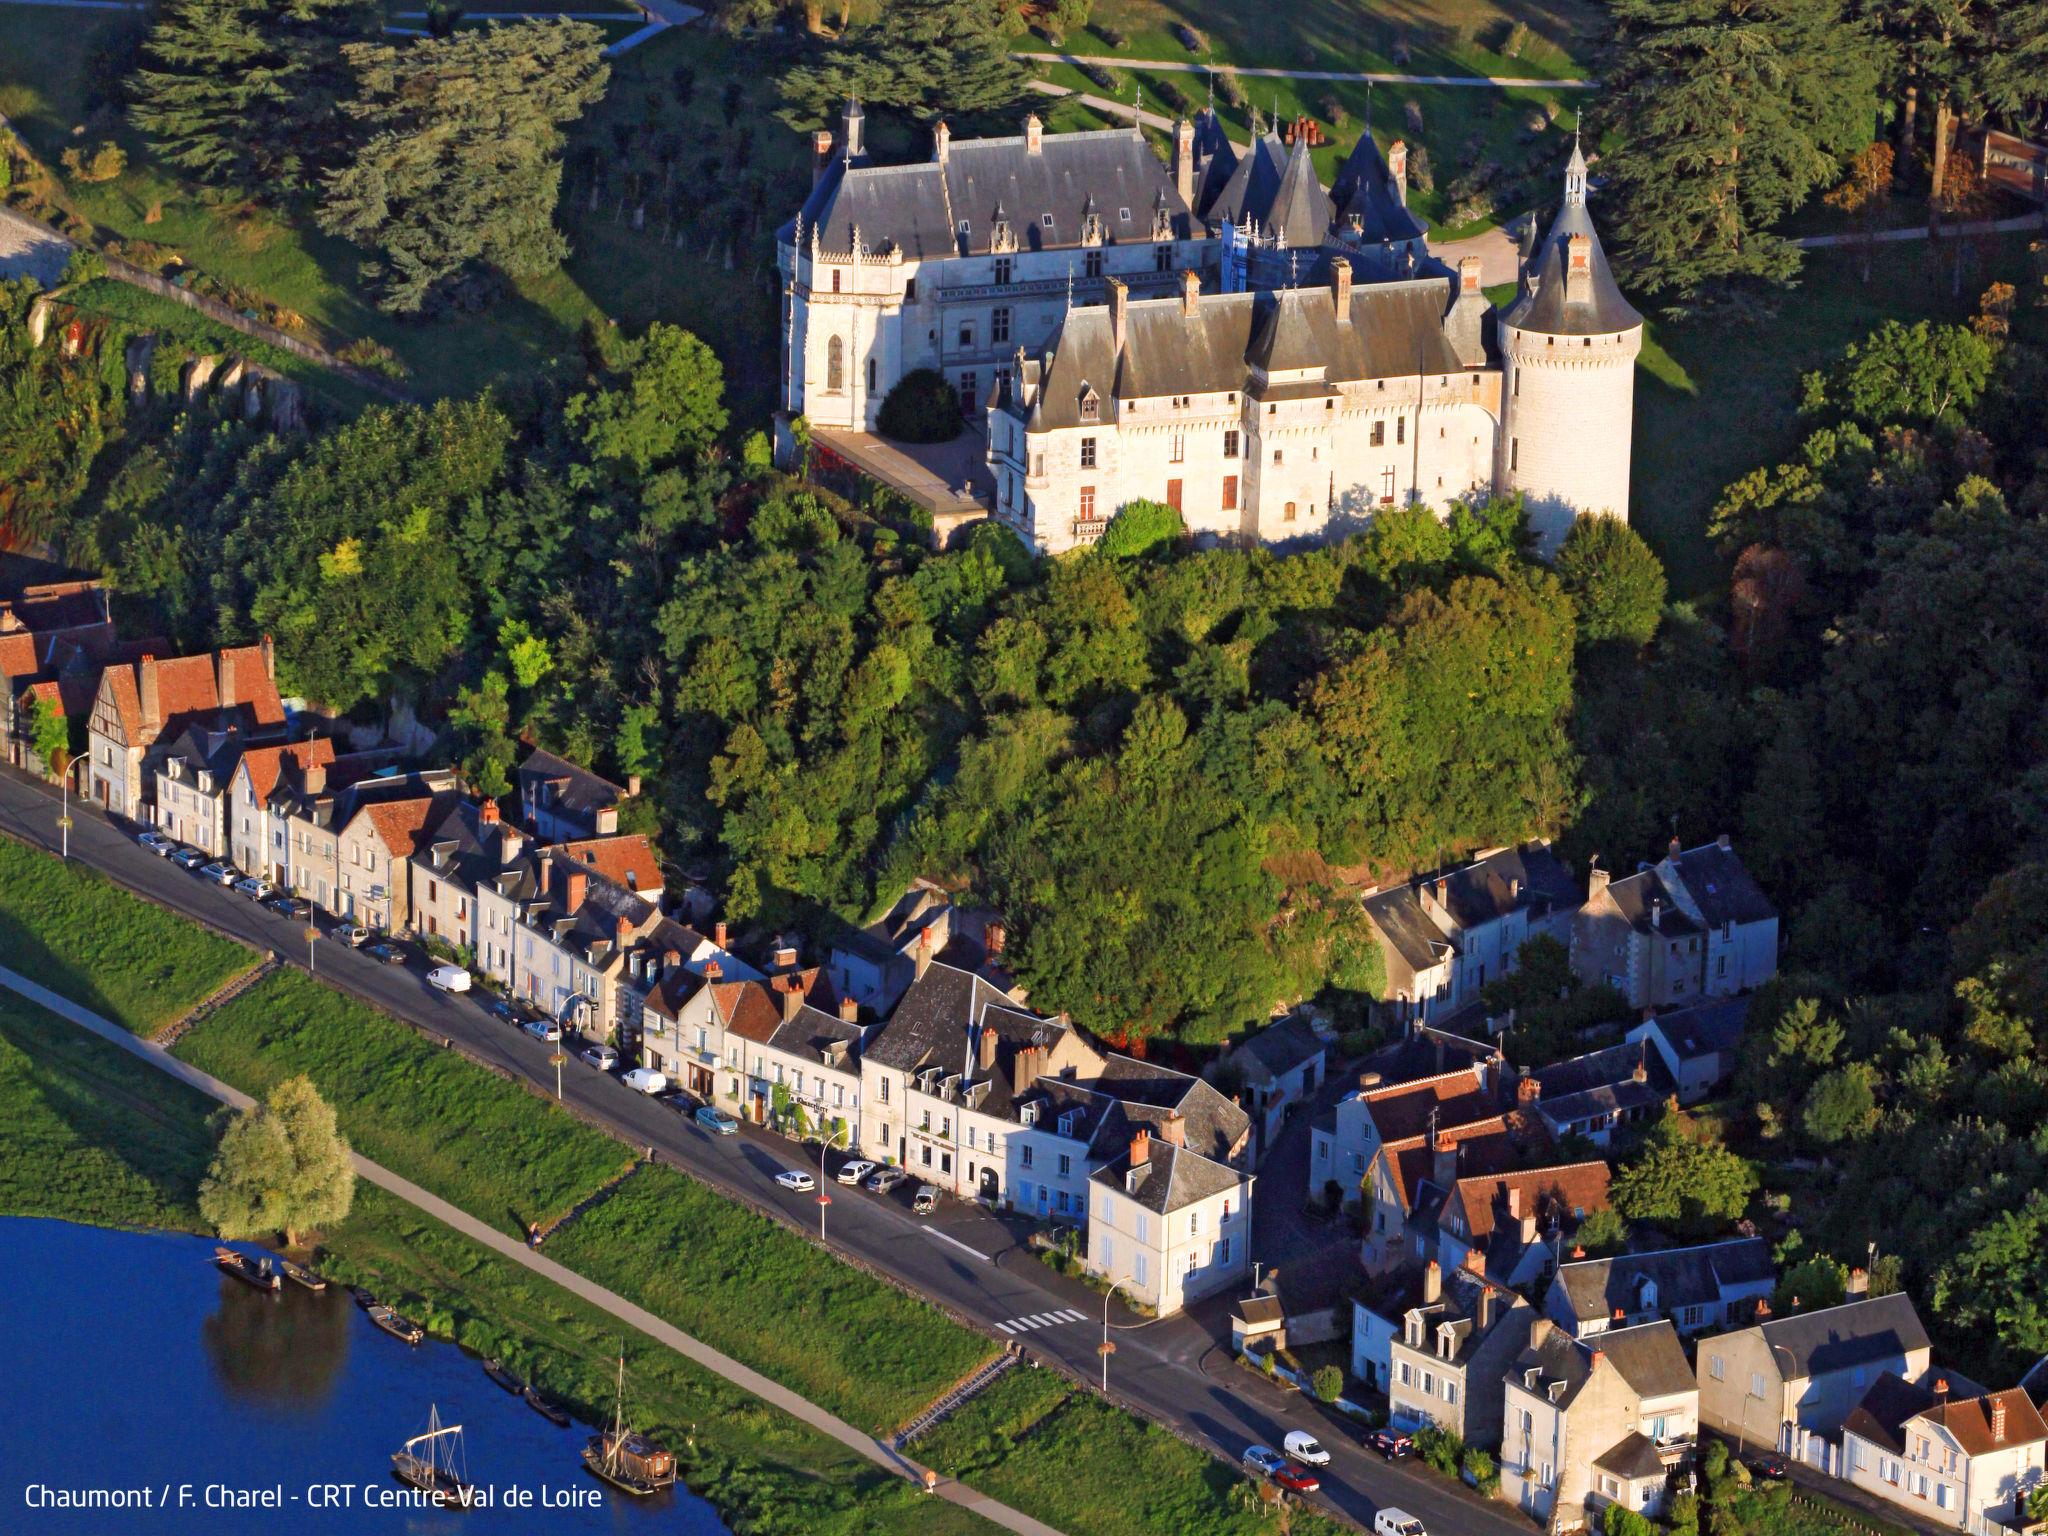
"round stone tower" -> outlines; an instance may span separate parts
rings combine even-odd
[[[1635,363],[1642,345],[1643,319],[1624,299],[1609,267],[1586,205],[1586,163],[1576,144],[1567,170],[1564,202],[1549,233],[1523,266],[1521,292],[1500,320],[1505,422],[1498,480],[1504,489],[1522,492],[1543,555],[1553,555],[1577,516],[1589,513],[1628,517]]]

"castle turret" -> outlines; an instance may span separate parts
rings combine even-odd
[[[1564,202],[1547,235],[1525,262],[1521,293],[1500,320],[1505,422],[1498,483],[1523,494],[1542,553],[1553,554],[1580,514],[1628,515],[1635,362],[1643,344],[1643,319],[1625,300],[1607,262],[1587,206],[1587,164],[1576,143],[1566,171]]]

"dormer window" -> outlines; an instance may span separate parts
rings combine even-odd
[[[1049,230],[1054,227],[1055,219],[1052,213],[1048,212],[1041,215],[1041,227]]]
[[[1082,234],[1083,245],[1100,245],[1103,240],[1103,228],[1099,215],[1090,212],[1084,219]]]
[[[1077,1112],[1069,1110],[1061,1115],[1059,1123],[1059,1129],[1061,1136],[1071,1139],[1074,1134],[1077,1118]]]
[[[1100,405],[1099,398],[1091,388],[1084,388],[1080,401],[1080,414],[1084,420],[1091,421],[1099,419]]]

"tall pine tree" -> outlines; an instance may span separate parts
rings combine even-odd
[[[860,23],[822,57],[791,69],[780,83],[785,102],[782,117],[794,127],[814,127],[831,121],[849,96],[924,123],[946,115],[969,118],[997,113],[1016,105],[1026,94],[1026,75],[1010,57],[994,0],[895,0],[880,18]]]
[[[162,158],[203,182],[244,196],[282,198],[308,188],[338,140],[337,98],[345,83],[340,51],[348,42],[376,35],[380,16],[362,0],[167,0],[145,46],[145,63],[130,83],[133,119]]]
[[[359,82],[359,95],[343,107],[364,134],[347,165],[327,178],[318,220],[322,227],[378,254],[364,267],[388,311],[417,312],[466,269],[488,266],[519,277],[545,273],[567,258],[568,244],[553,222],[560,184],[563,129],[602,96],[609,74],[600,31],[588,25],[562,22],[498,25],[404,46],[358,44],[346,50]]]
[[[1843,0],[1614,0],[1616,24],[1608,110],[1616,146],[1602,166],[1617,206],[1614,250],[1635,284],[1646,292],[1686,298],[1740,276],[1785,281],[1797,270],[1798,249],[1771,230],[1873,136],[1881,62],[1870,28],[1846,15]]]

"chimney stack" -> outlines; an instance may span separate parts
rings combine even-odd
[[[842,1022],[853,1024],[858,1022],[858,1001],[851,995],[840,998],[838,1012]]]
[[[772,964],[776,971],[792,971],[798,967],[798,951],[795,946],[784,942],[779,942],[773,953]]]
[[[1042,1059],[1042,1048],[1036,1045],[1027,1045],[1017,1052],[1013,1068],[1013,1096],[1021,1096],[1036,1082]]]
[[[1174,133],[1173,170],[1176,190],[1182,202],[1192,207],[1194,200],[1193,175],[1194,147],[1194,131],[1192,123],[1184,117],[1176,122]]]
[[[265,633],[260,639],[260,651],[266,676],[275,679],[275,661],[274,642],[271,634]]]
[[[1200,297],[1200,277],[1198,271],[1191,269],[1183,269],[1181,281],[1181,298],[1184,317],[1192,319],[1198,312]]]
[[[562,904],[566,913],[573,915],[579,911],[587,896],[588,876],[584,868],[565,868],[563,872]]]
[[[487,798],[480,803],[478,811],[479,820],[482,825],[491,826],[499,824],[501,819],[501,812],[495,800]]]
[[[1723,832],[1717,836],[1717,847],[1723,852],[1732,852],[1732,839],[1729,833]]]
[[[1522,1190],[1518,1186],[1511,1183],[1506,1190],[1506,1206],[1509,1217],[1513,1220],[1520,1222],[1523,1212]]]
[[[1176,1109],[1169,1111],[1162,1125],[1162,1135],[1165,1140],[1176,1147],[1185,1147],[1186,1143],[1185,1117],[1180,1110]]]
[[[1408,148],[1404,141],[1397,139],[1389,146],[1387,160],[1396,198],[1404,207],[1406,203],[1407,185]]]
[[[642,787],[642,778],[640,774],[635,773],[627,775],[624,786],[625,796],[629,798],[636,798],[640,795]]]
[[[777,977],[777,983],[782,989],[782,1007],[783,1019],[785,1023],[793,1021],[804,1005],[804,992],[796,977],[792,976]]]
[[[1529,1345],[1532,1350],[1540,1351],[1549,1341],[1556,1328],[1555,1323],[1547,1317],[1539,1315],[1531,1323]]]
[[[714,925],[713,941],[715,946],[722,951],[726,949],[728,932],[727,925],[722,919]]]
[[[948,162],[950,146],[950,128],[945,120],[941,119],[934,128],[934,161],[943,167]]]
[[[1129,1161],[1132,1169],[1148,1165],[1150,1153],[1150,1132],[1142,1126],[1134,1134],[1130,1144]]]
[[[1993,1396],[1990,1405],[1990,1429],[1994,1442],[2003,1442],[2006,1436],[2007,1424],[2007,1406],[2002,1396]]]
[[[1382,1084],[1382,1076],[1377,1072],[1362,1072],[1358,1079],[1360,1091],[1369,1093],[1377,1089]]]
[[[1027,154],[1036,155],[1042,152],[1043,123],[1036,113],[1028,114],[1025,120],[1025,139]]]
[[[812,133],[813,171],[813,185],[816,186],[822,179],[832,159],[833,137],[829,130],[819,129]]]
[[[1003,955],[1006,944],[1006,925],[999,921],[990,921],[984,927],[984,945],[987,955],[992,958],[998,958]]]
[[[1349,261],[1340,255],[1333,259],[1331,266],[1331,276],[1335,316],[1340,323],[1348,323],[1351,317],[1354,274]]]
[[[1449,1134],[1441,1133],[1435,1139],[1433,1149],[1432,1180],[1439,1189],[1447,1191],[1455,1184],[1459,1159],[1458,1145]]]
[[[1588,887],[1588,896],[1589,900],[1604,894],[1608,887],[1611,876],[1599,865],[1599,856],[1596,851],[1591,857],[1589,864]]]
[[[162,723],[158,664],[154,656],[144,656],[138,666],[140,706],[145,727],[155,727]]]
[[[1592,238],[1585,234],[1573,234],[1569,239],[1567,248],[1566,285],[1565,300],[1567,304],[1579,304],[1591,302],[1592,296],[1591,256]]]
[[[1440,1266],[1437,1261],[1432,1259],[1425,1265],[1423,1283],[1423,1304],[1428,1305],[1435,1305],[1441,1300],[1442,1288],[1442,1274]]]
[[[930,932],[928,928],[920,932],[915,954],[915,966],[914,979],[922,979],[927,971],[932,959],[932,944]]]
[[[1861,1268],[1854,1268],[1850,1270],[1846,1286],[1846,1293],[1851,1296],[1863,1296],[1868,1294],[1869,1278],[1867,1271]]]
[[[224,646],[216,652],[218,702],[224,707],[236,703],[236,665],[233,650]]]
[[[998,1034],[994,1028],[984,1024],[978,1032],[977,1041],[977,1070],[985,1077],[993,1071],[996,1061]]]
[[[1946,1376],[1936,1379],[1933,1390],[1933,1394],[1938,1404],[1946,1403],[1950,1390],[1950,1384]]]
[[[722,979],[722,966],[718,960],[714,959],[706,963],[703,973],[703,977],[707,983],[715,983]]]
[[[1669,841],[1667,849],[1667,856],[1674,860],[1680,855],[1682,851],[1680,840],[1675,834]]]
[[[499,823],[499,859],[501,866],[508,865],[518,859],[523,851],[524,834],[516,824]]]
[[[1458,265],[1458,284],[1460,296],[1473,295],[1482,295],[1482,261],[1478,256],[1466,256],[1460,258]]]
[[[1475,1333],[1483,1336],[1493,1325],[1495,1309],[1495,1295],[1492,1286],[1482,1286],[1475,1306]],[[1475,1249],[1472,1254],[1471,1269],[1478,1274],[1484,1266]]]
[[[664,973],[679,968],[682,964],[683,958],[679,950],[672,947],[664,949],[662,956],[662,965]]]
[[[1112,358],[1119,357],[1123,353],[1126,337],[1128,293],[1127,285],[1117,277],[1106,277],[1104,281],[1108,305],[1111,330]]]

